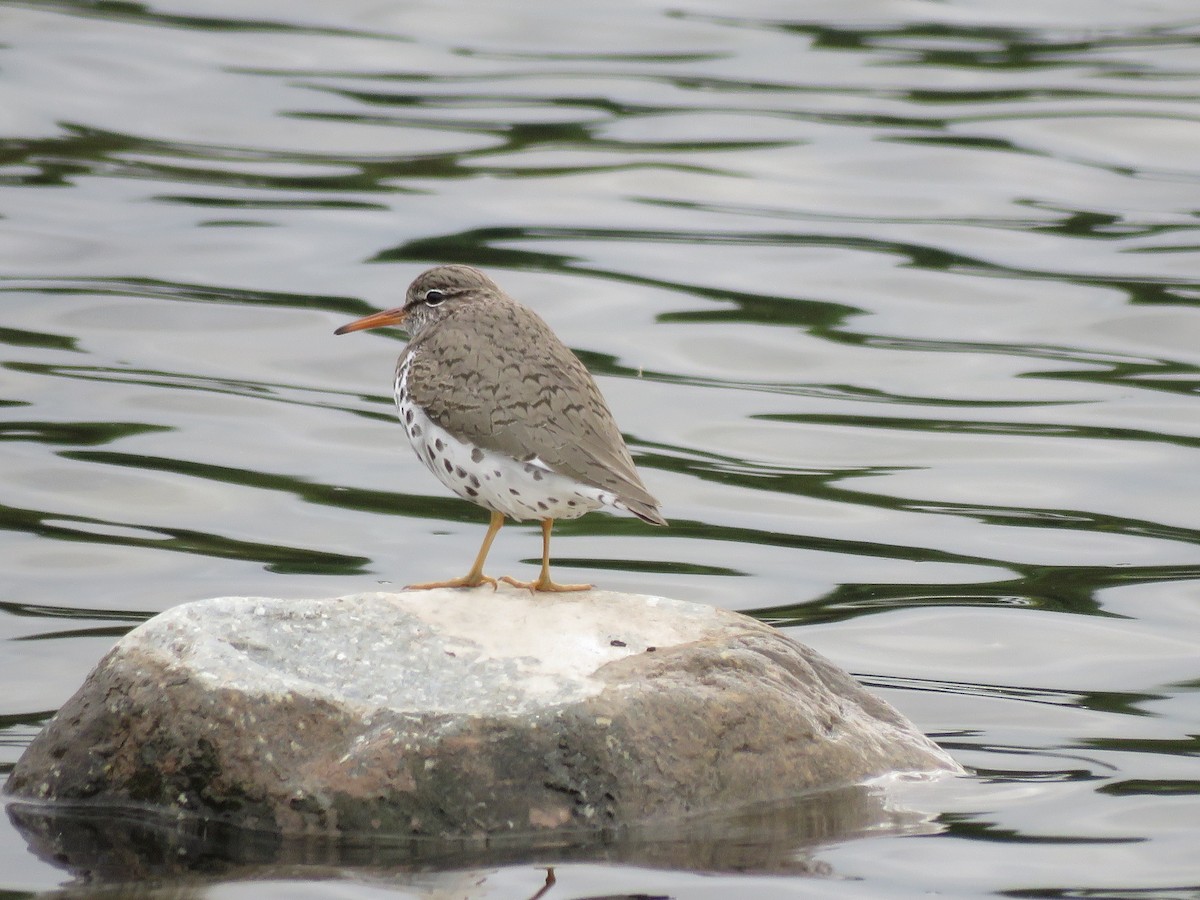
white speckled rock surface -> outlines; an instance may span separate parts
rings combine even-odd
[[[365,594],[344,598],[294,602],[257,598],[225,598],[178,607],[159,616],[149,640],[157,646],[169,632],[177,635],[170,648],[179,658],[204,658],[203,676],[216,684],[259,692],[301,690],[328,694],[329,699],[370,708],[380,705],[425,714],[518,715],[580,700],[599,693],[606,685],[594,675],[603,664],[646,651],[647,646],[666,647],[715,636],[730,621],[715,608],[646,596],[632,609],[627,595],[599,591],[555,597],[505,587],[496,592],[486,587],[468,593],[458,590]],[[143,636],[135,631],[126,641],[136,642]]]
[[[352,595],[331,600],[291,600],[231,597],[186,604],[154,617],[121,640],[23,755],[6,787],[19,798],[159,807],[287,833],[372,832],[457,835],[621,824],[712,810],[846,784],[894,771],[958,771],[958,766],[892,709],[814,652],[746,616],[679,600],[597,591],[558,595],[484,588]]]

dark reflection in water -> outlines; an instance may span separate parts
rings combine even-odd
[[[542,865],[587,861],[715,872],[784,873],[794,875],[829,874],[829,867],[810,858],[815,847],[866,833],[919,834],[937,830],[919,813],[887,808],[881,791],[860,786],[815,794],[797,801],[736,811],[708,818],[593,833],[510,835],[451,841],[403,836],[348,835],[332,838],[316,835],[288,837],[227,826],[218,822],[189,819],[174,821],[149,811],[41,806],[21,802],[8,805],[8,816],[40,858],[71,873],[80,882],[97,885],[197,876],[224,880],[242,878],[264,879],[295,874],[295,866],[304,866],[309,879],[351,868],[356,875],[403,883],[405,873],[534,863]]]
[[[1156,568],[1088,567],[1070,571],[1057,567],[1040,571],[1032,570],[1022,578],[996,583],[945,585],[903,585],[847,584],[820,598],[792,607],[782,605],[745,612],[776,625],[802,625],[842,621],[871,613],[881,613],[900,608],[950,607],[1019,607],[1097,616],[1111,616],[1095,598],[1098,590],[1138,584],[1183,582],[1200,576],[1200,567]]]
[[[220,535],[185,529],[156,526],[153,533],[145,537],[123,533],[127,528],[145,532],[146,527],[135,523],[57,514],[50,515],[36,510],[0,507],[0,525],[58,541],[98,543],[129,547],[138,547],[201,555],[212,558],[249,559],[261,562],[268,571],[280,573],[349,574],[361,572],[368,559],[338,556],[309,549],[234,540]]]

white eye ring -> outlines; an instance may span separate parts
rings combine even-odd
[[[430,307],[435,307],[439,305],[447,298],[443,291],[435,289],[430,289],[424,296],[423,300],[426,305]]]

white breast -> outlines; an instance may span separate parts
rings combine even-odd
[[[580,482],[555,472],[536,458],[523,462],[506,455],[478,447],[457,438],[435,423],[410,398],[407,385],[411,355],[397,371],[394,392],[399,418],[419,459],[445,486],[460,497],[516,520],[576,518],[603,505],[624,508],[612,493]]]

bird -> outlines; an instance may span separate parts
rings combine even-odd
[[[613,416],[590,372],[539,315],[507,294],[485,273],[468,265],[444,265],[427,270],[411,281],[402,306],[368,315],[337,328],[335,334],[392,326],[402,327],[410,338],[395,368],[394,395],[399,419],[418,458],[453,493],[490,511],[489,527],[468,574],[444,581],[410,585],[409,589],[496,587],[498,580],[483,574],[488,551],[506,520],[540,520],[542,533],[541,572],[537,579],[526,583],[505,575],[500,581],[536,592],[590,590],[591,584],[558,584],[550,576],[550,541],[554,520],[575,518],[604,506],[627,511],[647,523],[666,527],[659,501],[646,489]]]

